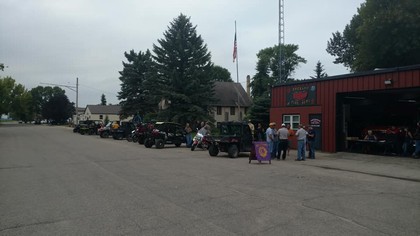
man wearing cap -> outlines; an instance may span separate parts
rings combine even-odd
[[[279,138],[279,145],[278,150],[277,159],[280,160],[280,155],[282,152],[282,160],[285,160],[288,146],[288,140],[289,132],[284,123],[280,126],[282,127],[277,131],[277,134]]]
[[[266,131],[266,143],[267,141],[269,151],[271,156],[270,157],[271,160],[274,156],[274,147],[275,129],[276,124],[275,122],[271,122],[269,125],[269,126]]]
[[[304,128],[305,127],[301,124],[295,134],[296,137],[298,142],[297,157],[296,161],[303,161],[306,159],[305,154],[305,147],[307,132]]]

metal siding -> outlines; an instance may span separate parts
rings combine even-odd
[[[307,107],[286,107],[286,90],[294,85],[273,88],[272,106],[274,107],[270,110],[270,118],[276,122],[282,122],[282,118],[283,114],[301,114],[301,123],[305,124],[309,123],[309,114],[322,113],[322,140],[322,150],[329,152],[336,152],[336,146],[335,132],[336,126],[336,94],[340,92],[349,92],[366,91],[403,88],[420,87],[420,69],[405,71],[397,71],[379,74],[368,74],[355,77],[345,78],[333,80],[315,81],[300,84],[316,83],[317,89],[317,106]],[[390,86],[385,86],[384,81],[390,77],[395,82]]]
[[[369,90],[373,90],[375,87],[375,81],[373,77],[372,76],[368,76],[367,78],[368,82],[368,88]]]

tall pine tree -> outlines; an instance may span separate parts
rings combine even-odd
[[[153,83],[156,73],[154,69],[154,63],[150,51],[135,53],[133,49],[129,53],[125,52],[125,56],[128,62],[123,62],[123,70],[119,72],[120,74],[121,86],[121,90],[118,94],[118,98],[120,101],[122,116],[128,116],[138,114],[142,117],[149,113],[156,112],[158,101],[156,97],[157,90]]]
[[[106,102],[106,98],[104,94],[102,94],[101,97],[101,103],[99,104],[104,105],[106,105],[107,101]]]
[[[166,101],[169,105],[167,109],[161,110],[159,114],[161,119],[183,123],[194,120],[212,120],[210,113],[212,109],[211,105],[215,103],[214,96],[214,82],[209,75],[212,64],[210,54],[200,35],[197,35],[196,28],[190,21],[190,18],[181,14],[171,22],[169,28],[164,33],[164,38],[158,40],[158,45],[153,45],[154,58],[157,64],[158,76],[156,82],[160,84],[161,99]]]
[[[315,70],[314,68],[315,76],[310,76],[311,79],[319,79],[325,77],[329,76],[328,75],[325,71],[324,67],[320,61],[318,61],[316,65],[316,66]]]

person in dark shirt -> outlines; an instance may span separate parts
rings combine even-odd
[[[364,136],[364,140],[376,141],[377,139],[377,137],[373,134],[372,130],[368,130],[368,131],[365,137]]]
[[[315,159],[315,142],[316,134],[312,126],[309,126],[308,128],[307,137],[307,141],[309,152],[309,159]]]
[[[410,147],[411,143],[413,139],[413,135],[412,134],[408,129],[409,128],[405,127],[402,132],[402,138],[403,142],[402,147],[403,156],[408,156],[408,151]]]
[[[256,133],[256,140],[259,141],[265,141],[265,132],[264,128],[263,128],[261,123],[259,123],[257,124]]]

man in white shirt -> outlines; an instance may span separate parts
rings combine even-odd
[[[304,129],[302,123],[301,125],[300,123],[299,128],[296,132],[295,135],[297,139],[298,144],[297,153],[297,157],[296,161],[305,161],[305,149],[306,141],[307,131]]]
[[[285,160],[288,146],[288,140],[289,132],[284,123],[280,126],[282,127],[277,131],[277,134],[279,138],[279,145],[278,150],[277,159],[280,160],[280,155],[282,151],[282,160]]]
[[[270,158],[271,160],[274,156],[274,147],[275,129],[276,124],[275,122],[271,122],[269,125],[269,128],[267,128],[266,133],[266,140],[268,147],[270,155]]]

